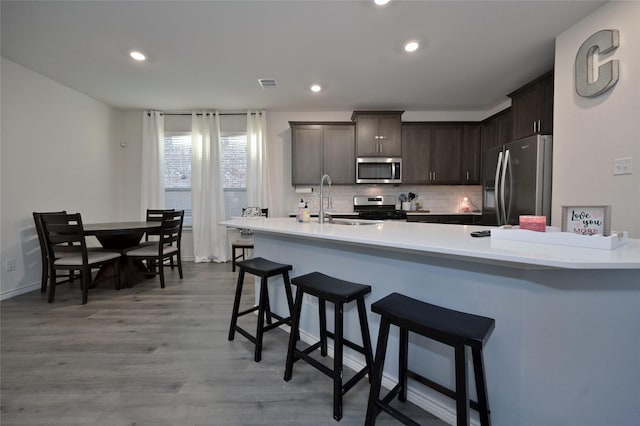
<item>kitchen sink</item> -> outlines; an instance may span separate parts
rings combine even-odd
[[[338,218],[334,218],[328,222],[337,225],[361,226],[368,225],[375,225],[383,222],[381,221],[364,220],[358,219]]]

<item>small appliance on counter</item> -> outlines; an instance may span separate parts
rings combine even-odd
[[[357,212],[360,219],[379,220],[406,220],[406,211],[396,209],[396,197],[392,195],[362,196],[353,196],[353,207],[355,212]]]

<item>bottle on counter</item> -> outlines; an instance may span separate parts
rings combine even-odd
[[[305,208],[306,204],[302,198],[301,199],[298,205],[297,215],[296,217],[298,222],[303,222],[303,212]]]
[[[310,222],[310,211],[308,207],[308,203],[305,203],[304,206],[302,214],[302,222]]]

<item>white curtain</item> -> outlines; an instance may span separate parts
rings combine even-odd
[[[164,117],[159,111],[144,111],[143,116],[142,162],[142,181],[141,196],[142,218],[146,218],[146,209],[161,209],[165,207],[164,190],[164,172],[163,168],[164,146]]]
[[[267,156],[267,138],[266,115],[266,111],[248,111],[247,116],[247,205],[265,208],[272,208],[272,197],[268,166],[269,164]]]
[[[225,262],[229,260],[226,227],[217,224],[225,219],[223,191],[223,182],[221,169],[220,118],[218,113],[202,112],[192,112],[192,206],[194,253],[195,262]]]

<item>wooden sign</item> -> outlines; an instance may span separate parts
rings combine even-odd
[[[611,231],[610,219],[611,215],[611,206],[562,206],[562,224],[561,231],[566,232],[583,235],[599,235],[606,236],[610,235]]]

